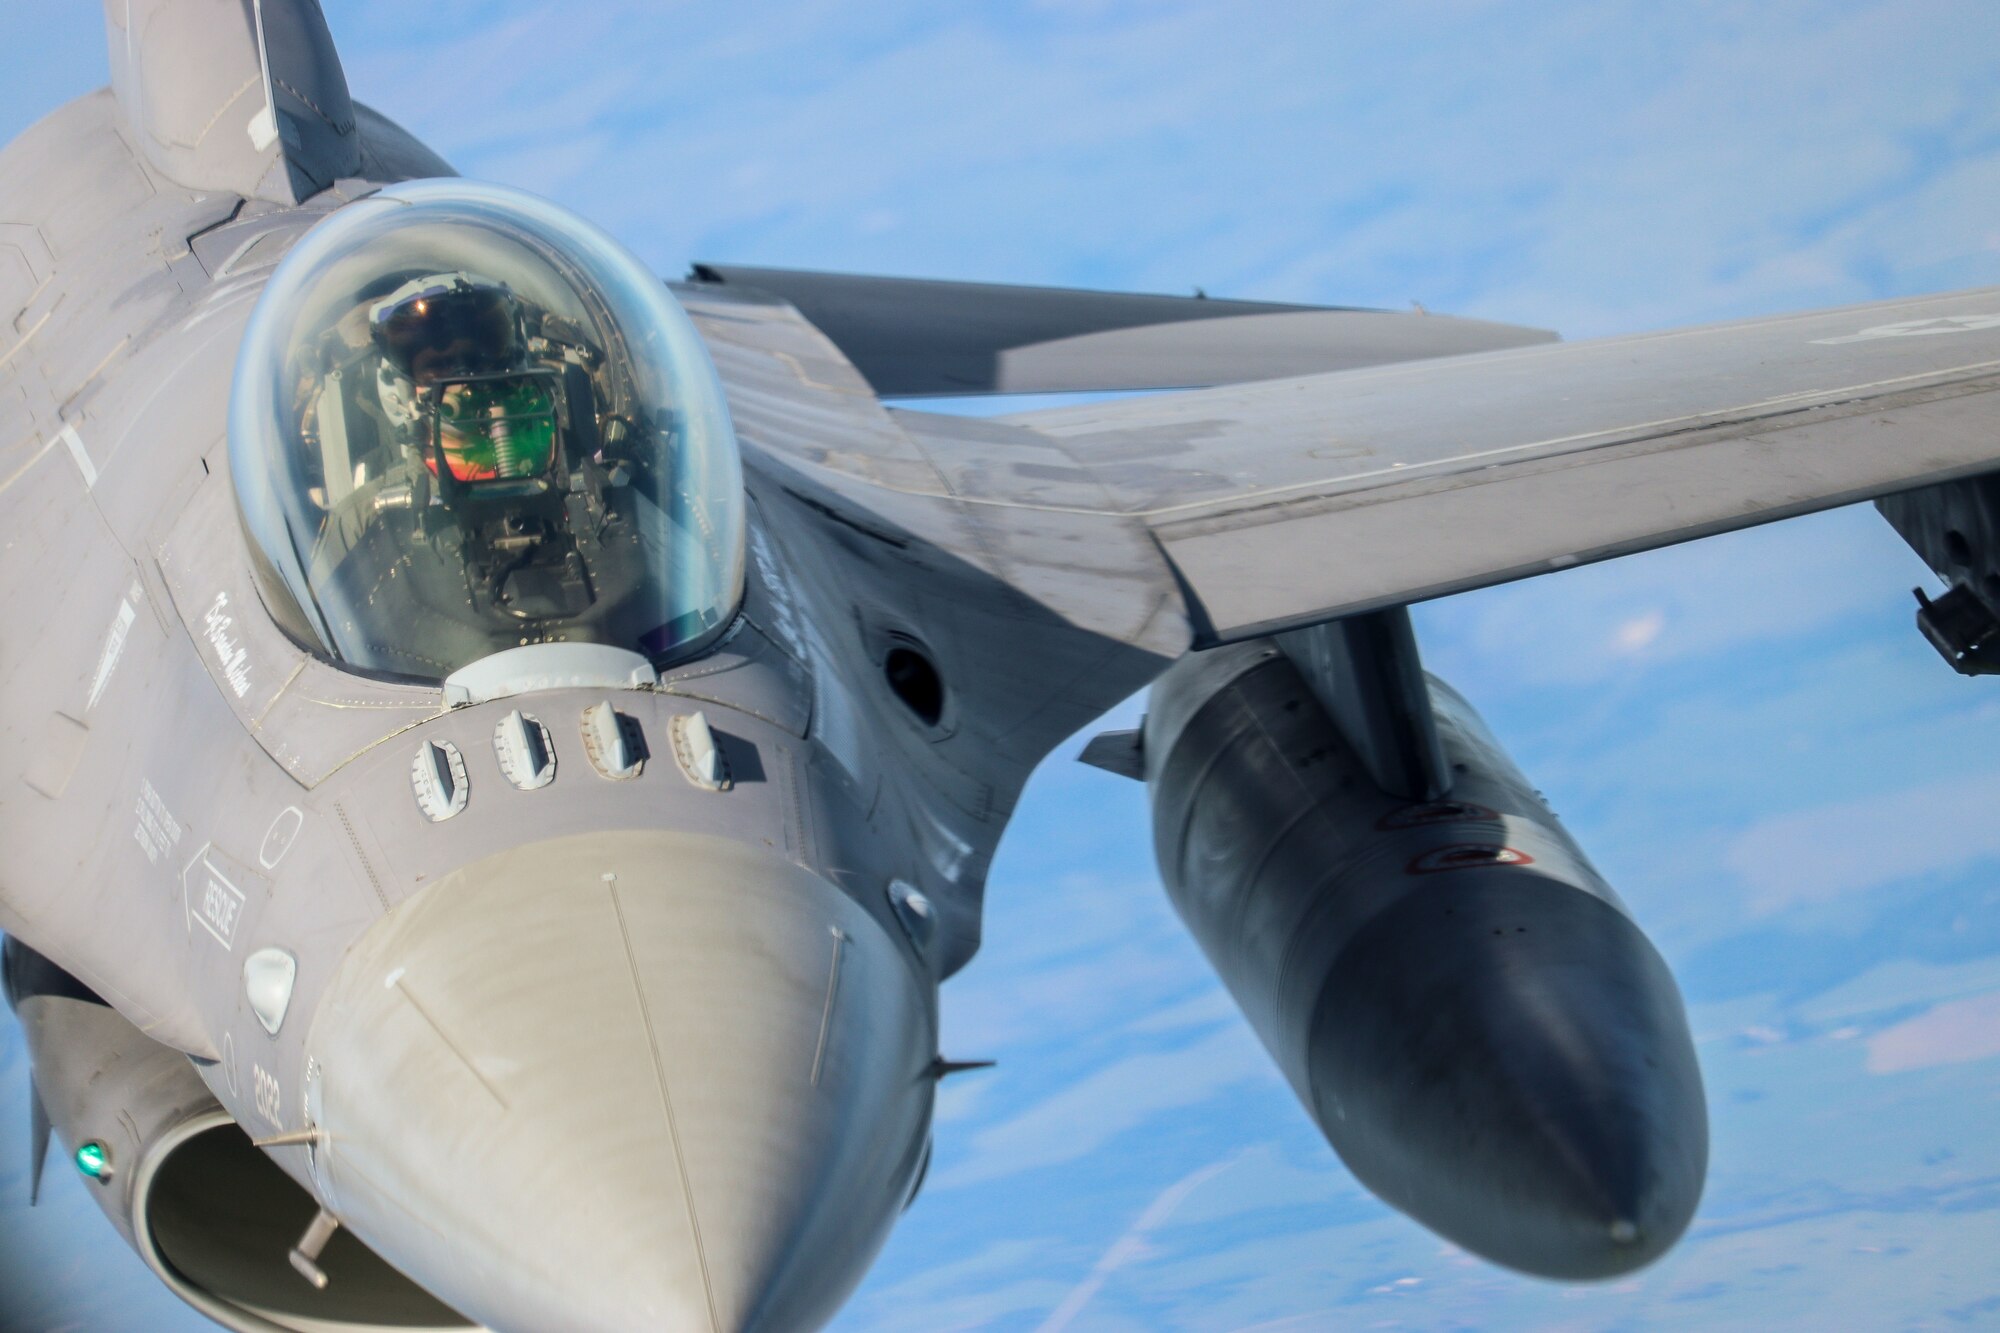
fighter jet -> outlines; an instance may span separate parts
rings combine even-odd
[[[935,1085],[973,1062],[938,1048],[938,987],[977,951],[986,870],[1029,771],[1118,701],[1150,687],[1145,725],[1092,740],[1084,758],[1146,784],[1165,890],[1332,1148],[1378,1196],[1476,1255],[1560,1281],[1628,1273],[1671,1247],[1698,1205],[1708,1153],[1704,1093],[1675,981],[1626,908],[1458,691],[1422,669],[1409,603],[1869,498],[1951,588],[1918,608],[1919,628],[1958,671],[1995,671],[2000,622],[2000,290],[1976,291],[1597,342],[1442,316],[699,265],[667,282],[596,227],[547,200],[468,179],[352,96],[313,0],[106,0],[112,86],[56,110],[0,154],[0,530],[0,823],[6,990],[32,1052],[36,1179],[52,1135],[118,1232],[177,1296],[229,1329],[812,1330],[834,1315],[924,1181]],[[1117,389],[1167,392],[979,420],[884,405],[885,397]]]

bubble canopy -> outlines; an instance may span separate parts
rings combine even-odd
[[[279,264],[251,316],[236,365],[229,416],[230,467],[267,609],[295,638],[347,667],[434,680],[497,652],[542,643],[607,643],[659,662],[697,652],[725,628],[742,594],[744,507],[740,461],[718,378],[693,326],[661,281],[608,235],[555,205],[521,192],[454,179],[403,183],[341,208],[313,227]]]

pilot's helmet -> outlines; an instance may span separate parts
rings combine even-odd
[[[411,280],[369,307],[370,338],[381,354],[376,391],[386,419],[405,430],[405,444],[417,451],[435,476],[441,463],[457,483],[533,478],[546,473],[554,462],[557,436],[556,384],[553,375],[528,363],[522,304],[504,283],[482,281],[462,271]]]
[[[521,305],[504,283],[483,282],[462,271],[411,280],[369,310],[371,337],[384,354],[420,381],[428,382],[446,375],[477,374],[515,369],[522,361]]]

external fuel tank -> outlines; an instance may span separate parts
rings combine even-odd
[[[1394,794],[1325,701],[1334,683],[1291,638],[1256,640],[1188,656],[1155,684],[1138,748],[1152,804],[1157,856],[1170,898],[1331,1145],[1373,1193],[1447,1238],[1493,1261],[1540,1276],[1573,1280],[1617,1276],[1659,1257],[1686,1228],[1701,1194],[1708,1151],[1703,1090],[1679,992],[1661,956],[1462,696],[1410,662],[1406,698],[1432,714],[1414,734],[1428,734],[1436,775],[1411,794]]]

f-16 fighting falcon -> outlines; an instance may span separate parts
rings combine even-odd
[[[814,1330],[837,1311],[924,1180],[936,1083],[974,1062],[938,1048],[938,987],[977,951],[986,869],[1034,764],[1121,699],[1151,687],[1144,726],[1092,740],[1085,760],[1146,784],[1166,892],[1314,1122],[1361,1183],[1421,1224],[1494,1263],[1561,1281],[1626,1274],[1672,1247],[1697,1208],[1708,1158],[1704,1092],[1676,983],[1637,923],[1461,694],[1422,668],[1408,603],[1869,498],[1951,589],[1918,609],[1918,627],[1958,671],[2000,671],[2000,294],[1995,290],[1592,342],[1445,316],[852,276],[704,263],[666,282],[592,224],[538,197],[470,180],[352,96],[315,0],[105,0],[113,85],[55,111],[0,154],[0,601],[17,631],[0,640],[0,911],[7,994],[32,1052],[36,1178],[55,1141],[119,1233],[179,1297],[229,1329]],[[977,420],[883,406],[882,398],[1077,390],[1175,391]]]

